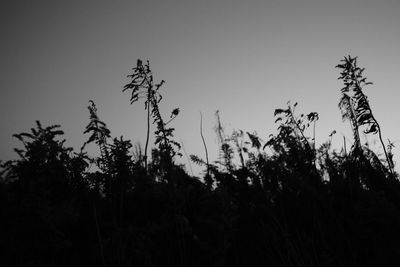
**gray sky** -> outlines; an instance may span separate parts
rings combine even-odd
[[[365,89],[375,116],[381,124],[384,137],[395,141],[395,160],[399,161],[399,113],[397,79],[400,68],[400,5],[400,1],[299,1],[226,1],[178,1],[31,1],[5,0],[0,7],[0,30],[2,38],[0,44],[0,108],[2,129],[0,133],[0,159],[15,158],[12,148],[19,144],[10,135],[29,130],[38,118],[44,125],[61,124],[69,145],[78,149],[87,137],[82,134],[88,122],[87,100],[93,99],[97,104],[100,118],[106,122],[114,136],[122,136],[145,144],[145,113],[143,103],[129,104],[129,95],[121,92],[123,85],[129,81],[126,77],[139,59],[149,60],[156,80],[167,80],[161,92],[164,97],[162,108],[166,117],[175,106],[181,108],[181,113],[174,123],[176,140],[183,142],[188,153],[205,157],[199,132],[199,110],[203,113],[203,129],[212,160],[217,158],[214,112],[219,108],[222,121],[229,131],[233,129],[256,131],[265,141],[275,130],[273,110],[285,106],[288,100],[299,103],[298,110],[305,113],[317,111],[320,118],[317,125],[317,143],[327,140],[330,132],[335,129],[338,133],[333,139],[339,146],[342,141],[341,132],[351,139],[349,124],[343,123],[337,105],[342,85],[337,79],[339,71],[333,67],[346,55],[359,56],[359,66],[366,68],[365,75],[375,84]]]

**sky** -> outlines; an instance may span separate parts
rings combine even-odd
[[[400,68],[400,2],[396,0],[369,1],[353,0],[340,1],[308,0],[232,1],[224,0],[104,1],[4,0],[0,8],[0,73],[0,159],[4,160],[18,157],[12,149],[20,144],[11,134],[25,132],[35,125],[35,120],[40,120],[44,126],[60,124],[65,133],[66,143],[77,151],[88,137],[82,133],[89,121],[88,100],[95,100],[99,117],[106,123],[114,137],[122,136],[144,146],[146,133],[146,115],[142,101],[130,105],[129,94],[122,92],[123,86],[130,81],[127,76],[136,65],[137,59],[148,60],[156,81],[167,81],[160,91],[164,98],[160,108],[166,118],[174,108],[179,107],[181,112],[171,124],[175,129],[175,140],[183,143],[186,153],[205,157],[199,129],[201,111],[203,118],[203,132],[212,161],[218,158],[217,138],[213,128],[216,122],[215,111],[219,109],[222,122],[228,133],[234,129],[255,132],[266,141],[269,135],[277,132],[273,116],[274,108],[285,108],[287,101],[298,102],[298,113],[319,112],[319,120],[316,126],[316,144],[327,141],[332,130],[338,131],[331,141],[340,149],[344,134],[351,145],[350,123],[342,121],[338,105],[342,83],[337,79],[340,70],[334,68],[345,55],[359,56],[359,66],[366,68],[365,73],[372,85],[365,88],[374,115],[381,125],[385,142],[389,138],[394,144],[395,161],[400,162],[399,94],[397,79]],[[377,137],[369,136],[368,140],[373,144]],[[382,153],[381,148],[376,145],[376,153]],[[186,163],[188,158],[184,157],[179,161]]]

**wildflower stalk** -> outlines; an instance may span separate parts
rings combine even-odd
[[[341,60],[342,64],[337,65],[336,67],[342,70],[338,79],[343,80],[345,86],[341,90],[343,96],[338,106],[342,109],[343,118],[351,120],[356,143],[354,147],[358,149],[361,148],[358,133],[358,126],[366,125],[367,129],[363,131],[366,134],[370,133],[375,134],[377,133],[380,141],[387,161],[390,173],[394,178],[394,174],[391,162],[382,139],[381,127],[373,115],[367,97],[362,90],[364,86],[372,84],[371,82],[367,82],[363,74],[365,68],[359,68],[357,65],[357,57],[348,56]],[[351,96],[347,95],[352,92]]]

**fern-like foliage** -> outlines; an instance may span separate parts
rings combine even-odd
[[[149,61],[145,64],[139,59],[135,68],[133,68],[133,73],[127,76],[132,80],[124,86],[123,92],[129,90],[130,90],[131,94],[130,100],[132,104],[142,98],[145,98],[145,108],[148,112],[147,117],[148,126],[147,127],[147,134],[145,150],[145,165],[147,170],[147,152],[149,136],[150,122],[150,117],[153,117],[153,124],[156,124],[155,137],[155,145],[157,145],[161,154],[163,165],[165,165],[166,170],[171,169],[173,158],[176,155],[182,156],[179,151],[181,147],[179,143],[173,140],[173,134],[174,128],[166,126],[179,115],[179,108],[173,109],[169,121],[165,122],[160,112],[159,104],[162,99],[162,95],[158,91],[165,82],[163,79],[160,83],[154,83],[152,71],[151,72]]]
[[[341,90],[343,95],[342,99],[339,103],[339,106],[347,110],[344,114],[352,121],[353,127],[356,131],[355,136],[356,144],[356,148],[360,148],[359,137],[356,137],[358,134],[358,126],[366,126],[364,133],[368,134],[370,133],[374,134],[378,133],[381,144],[385,154],[389,170],[394,178],[393,166],[385,147],[382,139],[380,126],[373,115],[367,96],[363,93],[363,89],[366,85],[370,85],[373,83],[367,81],[367,79],[364,75],[365,68],[358,67],[357,62],[357,57],[353,57],[349,56],[344,58],[336,67],[342,70],[338,79],[343,80],[344,86]]]
[[[366,69],[358,67],[357,62],[357,57],[351,58],[353,57],[349,56],[341,60],[342,64],[336,65],[337,68],[341,69],[339,79],[343,80],[345,86],[340,90],[345,97],[346,101],[342,101],[339,103],[346,102],[341,105],[346,109],[344,115],[344,116],[348,117],[355,116],[354,120],[355,119],[358,125],[367,125],[368,127],[365,131],[365,133],[370,133],[377,134],[377,127],[376,122],[372,115],[371,109],[368,102],[367,97],[362,90],[364,86],[372,84],[372,82],[367,82],[367,77],[364,77],[363,73]],[[354,115],[348,114],[351,108],[353,109]],[[348,94],[352,94],[352,96],[346,95]]]
[[[88,144],[95,142],[99,147],[101,156],[97,162],[98,166],[103,172],[107,172],[109,168],[109,150],[107,142],[107,138],[110,138],[110,131],[104,122],[100,120],[97,114],[97,108],[94,101],[90,100],[88,108],[90,115],[89,119],[90,119],[89,123],[86,127],[84,134],[91,133],[88,139],[82,146],[81,151]]]
[[[59,125],[54,125],[43,128],[40,122],[36,120],[37,129],[31,127],[31,133],[26,133],[14,134],[13,136],[23,143],[25,149],[14,149],[17,153],[24,161],[33,160],[37,162],[38,166],[62,159],[66,156],[66,153],[72,152],[72,148],[64,148],[65,139],[59,141],[55,139],[59,136],[63,136],[64,132],[58,128],[62,127]]]
[[[121,137],[110,140],[110,131],[98,117],[95,103],[89,102],[90,121],[84,132],[90,136],[82,148],[90,142],[100,146],[100,157],[94,158],[102,169],[92,172],[87,171],[90,158],[83,151],[72,153],[72,149],[65,146],[60,127],[56,125],[45,127],[38,122],[31,131],[14,135],[22,144],[17,151],[19,159],[0,164],[5,169],[0,180],[0,266],[262,266],[390,266],[398,260],[400,232],[400,183],[398,179],[386,179],[389,172],[382,160],[367,147],[363,147],[358,157],[332,149],[332,131],[330,140],[315,148],[315,125],[319,115],[315,112],[299,115],[294,111],[297,104],[274,110],[278,131],[266,143],[255,133],[241,131],[225,134],[218,117],[216,132],[221,156],[217,162],[209,163],[207,153],[205,159],[191,155],[191,161],[208,169],[202,179],[188,175],[182,167],[172,161],[173,149],[171,122],[180,112],[176,108],[167,120],[162,117],[156,100],[147,97],[149,87],[143,87],[149,114],[157,128],[156,143],[148,168],[144,166],[142,149],[138,145],[132,149],[132,142]],[[366,100],[350,87],[345,90],[357,125],[370,127],[372,114],[367,112]],[[135,83],[148,86],[141,73],[150,75],[150,67],[139,63]],[[387,149],[391,161],[394,143],[390,142]]]
[[[53,181],[58,181],[58,176],[67,177],[72,181],[75,174],[86,168],[87,164],[85,156],[82,154],[75,157],[71,155],[72,147],[65,147],[65,139],[59,138],[65,133],[60,129],[60,125],[52,125],[44,128],[39,121],[36,121],[36,128],[31,128],[31,132],[26,132],[12,135],[16,138],[23,144],[23,149],[14,149],[21,159],[13,160],[2,163],[3,168],[2,173],[5,177],[5,181],[13,181],[19,178],[19,182],[25,186],[33,182],[28,176],[32,176],[39,180],[54,179]]]
[[[281,140],[285,140],[290,135],[295,137],[308,151],[312,151],[312,148],[310,144],[309,139],[305,135],[305,131],[311,124],[319,119],[318,113],[312,112],[307,115],[301,114],[299,118],[295,116],[295,110],[297,106],[297,102],[292,106],[288,101],[286,110],[279,108],[274,110],[275,123],[279,123],[278,129],[279,133],[276,137],[271,139],[264,145],[263,150],[268,145],[273,145],[274,141]]]

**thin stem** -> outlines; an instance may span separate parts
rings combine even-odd
[[[378,129],[378,133],[381,144],[386,158],[388,164],[389,170],[393,178],[395,177],[392,167],[391,162],[388,156],[384,143],[382,139],[381,130],[379,125],[375,119],[372,115],[371,113],[371,115],[372,117],[377,126]]]
[[[317,158],[316,143],[316,137],[315,133],[316,127],[316,122],[314,119],[313,126],[313,138],[314,144],[313,142],[314,158],[314,165],[317,166]]]
[[[168,125],[170,122],[174,120],[177,116],[173,116],[173,117],[169,119],[165,124],[164,122],[164,126]]]
[[[144,77],[142,82],[140,86],[142,86],[146,81],[147,85],[147,131],[146,136],[145,153],[144,158],[145,164],[145,168],[146,174],[148,171],[148,160],[147,155],[149,139],[150,131],[150,119],[151,111],[150,111],[152,103],[151,104],[152,90],[152,86],[151,82],[149,82],[147,78],[147,73]],[[152,81],[152,77],[150,77],[150,81]]]
[[[314,143],[313,146],[315,152],[316,150],[316,141],[315,132],[316,126],[316,122],[314,119],[313,132],[313,139]]]
[[[207,169],[207,176],[209,176],[209,163],[208,152],[207,148],[203,134],[202,129],[202,114],[200,111],[200,133],[202,140],[205,150],[206,155]]]
[[[194,176],[194,173],[192,167],[191,162],[187,153],[185,149],[185,148],[184,144],[182,140],[180,140],[181,145],[186,158],[187,158],[188,163],[192,176]]]
[[[150,129],[150,107],[151,103],[150,98],[150,93],[151,89],[152,88],[148,87],[147,100],[147,132],[145,148],[145,152],[144,156],[145,168],[147,174],[148,169],[147,160],[147,155],[149,139]]]

